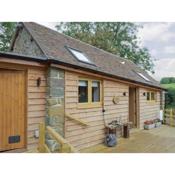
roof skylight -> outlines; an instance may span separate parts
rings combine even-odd
[[[69,50],[79,61],[91,64],[93,63],[86,57],[88,56],[84,56],[86,55],[82,52],[71,48],[68,48]]]
[[[141,73],[139,72],[136,73],[145,80],[148,81],[150,81],[148,78]]]

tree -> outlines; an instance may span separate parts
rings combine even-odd
[[[165,98],[166,99],[165,103],[166,101],[166,106],[170,106],[171,107],[175,105],[175,89],[173,88],[168,88],[167,91]]]
[[[175,77],[163,77],[160,81],[161,84],[168,84],[175,83]]]
[[[136,23],[124,22],[63,22],[56,26],[56,27],[58,31],[77,39],[81,40],[90,44],[97,47],[112,53],[117,54],[123,57],[132,61],[138,65],[142,68],[149,71],[153,72],[153,66],[154,66],[149,53],[148,49],[140,47],[139,44],[139,40],[137,36],[138,28],[142,26],[140,26],[135,24]]]
[[[8,51],[12,37],[13,33],[14,33],[15,29],[17,23],[13,22],[1,22],[0,25],[0,51]]]
[[[160,82],[165,89],[166,87],[167,91],[165,97],[165,103],[166,107],[171,107],[175,106],[175,84],[174,86],[175,82],[175,77],[163,77]]]

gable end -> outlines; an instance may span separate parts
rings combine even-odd
[[[25,55],[40,57],[46,57],[45,55],[36,42],[27,30],[23,27],[18,27],[16,32],[15,37],[13,42],[13,46],[11,48],[11,52],[12,52]]]

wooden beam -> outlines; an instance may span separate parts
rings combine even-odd
[[[70,144],[69,144],[67,140],[65,139],[60,135],[52,128],[49,126],[46,127],[46,128],[51,137],[57,141],[57,142],[61,144],[61,152],[65,152],[63,153],[68,152],[72,152],[72,153],[76,152],[74,147]]]
[[[170,112],[170,126],[174,125],[173,124],[173,109],[171,107]]]
[[[89,124],[88,124],[84,121],[80,119],[73,117],[69,114],[66,114],[65,116],[70,119],[73,120],[79,124],[85,126],[89,126]]]
[[[44,148],[45,142],[45,124],[44,123],[40,123],[39,126],[39,143],[38,148],[39,152],[45,152],[45,146]]]
[[[47,129],[48,134],[60,144],[61,144],[61,151],[59,152],[72,152],[72,153],[76,152],[74,147],[70,144],[60,135],[52,128],[49,126],[45,127],[45,124],[44,123],[40,123],[39,128],[39,143],[38,148],[39,152],[45,153],[44,152],[50,153],[51,152],[47,145],[46,146],[45,139],[45,133]]]
[[[52,128],[49,126],[46,127],[46,128],[48,132],[51,136],[53,138],[59,143],[62,145],[63,144],[67,143],[67,141],[60,135]]]
[[[156,88],[147,86],[146,85],[142,85],[138,83],[127,82],[127,81],[116,79],[118,78],[113,78],[106,76],[102,75],[89,72],[78,69],[68,67],[61,65],[55,64],[51,64],[52,67],[56,67],[62,69],[72,72],[80,73],[81,74],[90,76],[94,77],[98,77],[99,78],[113,81],[117,82],[122,83],[129,86],[140,87],[148,89],[157,91],[161,91],[161,89]]]
[[[44,152],[48,153],[52,153],[51,152],[47,145],[45,143],[44,146]]]
[[[16,64],[22,65],[33,66],[41,67],[45,67],[47,66],[43,64],[38,62],[30,61],[21,60],[13,59],[2,57],[0,59],[0,63]]]
[[[67,153],[71,152],[71,149],[69,145],[67,144],[63,144],[60,152],[63,153]]]

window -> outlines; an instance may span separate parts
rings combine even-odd
[[[148,81],[150,81],[148,78],[141,73],[137,72],[137,74],[145,80]]]
[[[78,89],[79,95],[79,103],[87,103],[88,101],[88,81],[80,80],[79,83],[79,91]]]
[[[147,101],[150,101],[150,92],[147,92]]]
[[[102,90],[101,81],[97,80],[88,79],[84,78],[81,78],[79,81],[78,93],[79,95],[79,107],[89,107],[100,106],[101,104],[102,98],[102,94],[101,96]]]
[[[155,101],[155,93],[153,92],[151,92],[151,100],[154,101]]]
[[[100,100],[100,82],[98,81],[92,81],[92,102],[99,102]]]
[[[74,55],[75,59],[76,58],[80,61],[87,63],[92,64],[92,63],[84,53],[80,51],[70,48],[67,49]]]
[[[156,93],[154,92],[147,92],[147,101],[155,101],[156,99]]]
[[[124,65],[125,63],[125,61],[121,61],[120,63]]]

